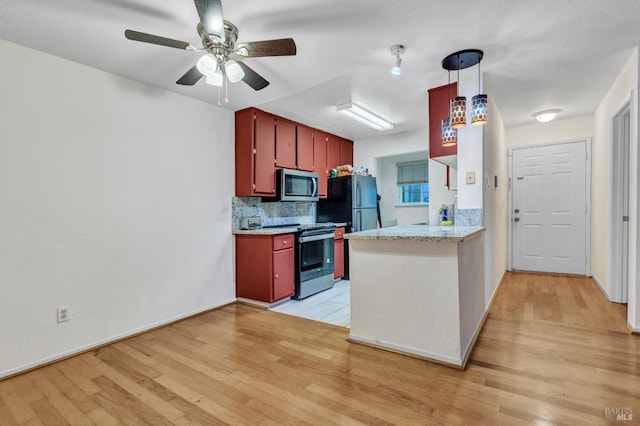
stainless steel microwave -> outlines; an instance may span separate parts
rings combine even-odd
[[[318,201],[318,185],[319,177],[318,173],[287,169],[276,169],[276,196],[281,201]]]

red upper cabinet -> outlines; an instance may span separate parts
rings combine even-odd
[[[276,118],[275,123],[275,163],[276,167],[281,168],[296,169],[296,125],[291,121],[281,118]]]
[[[275,117],[262,111],[252,108],[236,111],[235,118],[235,178],[237,196],[271,196],[275,195]]]
[[[430,158],[434,158],[453,155],[457,155],[457,145],[446,147],[442,147],[442,120],[449,116],[449,100],[457,95],[457,83],[455,82],[450,84],[434,88],[428,90],[429,98],[429,154]]]
[[[332,169],[337,168],[337,166],[342,165],[341,160],[341,139],[334,135],[328,135],[327,144],[327,167],[329,170]]]
[[[343,165],[350,164],[348,165],[353,165],[353,142],[345,139],[341,139],[340,143],[341,149],[341,153],[340,164]]]
[[[319,196],[325,198],[327,197],[327,180],[328,176],[327,155],[327,134],[318,130],[313,130],[313,158],[314,164],[313,171],[319,174]]]
[[[297,125],[297,168],[306,171],[314,171],[314,150],[313,129],[302,125]]]

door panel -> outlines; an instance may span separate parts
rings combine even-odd
[[[586,142],[581,142],[562,144],[548,145],[522,149],[514,149],[513,154],[513,183],[512,242],[513,268],[517,270],[577,274],[586,274]]]

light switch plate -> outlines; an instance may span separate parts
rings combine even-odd
[[[472,172],[466,172],[465,176],[465,180],[466,184],[474,184],[475,182],[475,172],[471,171]]]

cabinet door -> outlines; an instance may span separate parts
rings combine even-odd
[[[299,125],[297,127],[297,168],[301,170],[310,171],[314,171],[314,155],[313,132],[311,128]]]
[[[272,294],[272,273],[273,269],[271,256],[272,250],[272,238],[269,236],[257,235],[235,235],[236,257],[236,296],[249,299],[261,301],[267,303],[271,302]]]
[[[261,111],[255,110],[255,125],[254,178],[254,190],[255,194],[275,195],[275,121],[274,117]]]
[[[318,130],[314,130],[313,135],[314,163],[314,171],[319,174],[319,196],[323,198],[327,198],[327,187],[328,189],[327,181],[328,177],[327,156],[327,136],[325,133]]]
[[[333,135],[328,135],[327,144],[327,167],[329,170],[335,168],[340,165],[342,165],[341,160],[341,152],[340,139]]]
[[[353,142],[345,139],[341,139],[340,143],[341,147],[341,156],[340,161],[342,165],[348,164],[353,165]]]
[[[457,96],[457,82],[428,90],[429,96],[429,158],[435,158],[450,155],[457,155],[457,145],[446,147],[442,147],[442,120],[449,116],[449,102],[450,98]]]
[[[255,123],[254,116],[254,110],[250,108],[235,112],[235,196],[251,196],[254,192],[254,142],[255,134],[254,127]]]
[[[295,124],[285,119],[277,118],[275,121],[276,134],[275,138],[275,162],[276,166],[281,168],[296,169],[296,128]]]
[[[293,249],[286,249],[273,252],[273,286],[272,301],[276,301],[294,295],[294,254]]]

